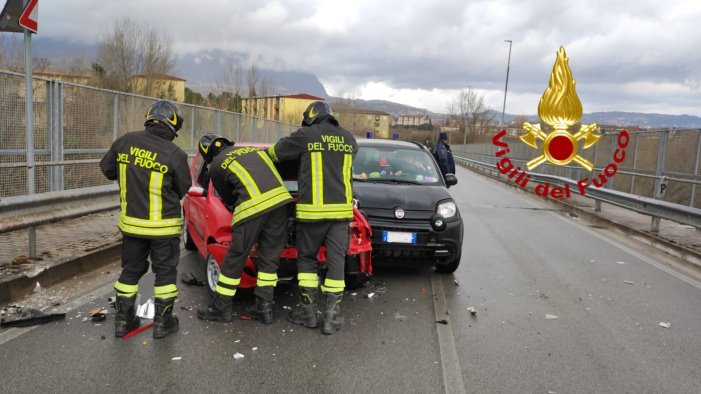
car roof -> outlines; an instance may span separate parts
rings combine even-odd
[[[420,144],[415,142],[403,141],[399,140],[377,139],[357,139],[358,147],[379,147],[411,149],[417,150],[421,150],[426,149]]]

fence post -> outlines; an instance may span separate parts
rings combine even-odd
[[[669,130],[664,130],[661,135],[658,150],[658,154],[656,170],[656,175],[654,195],[654,199],[662,199],[663,196],[666,189],[666,180],[664,176],[664,167],[666,155],[667,144],[669,136]],[[660,218],[653,216],[651,223],[651,231],[657,233],[659,230]]]
[[[633,171],[631,171],[635,174],[637,169],[637,161],[638,145],[638,141],[640,136],[640,132],[635,134],[636,135],[634,147],[633,162]],[[635,181],[635,175],[631,176],[631,181],[630,194],[633,194]]]
[[[240,132],[241,114],[237,114],[236,117],[236,141],[238,142],[240,139]]]
[[[221,111],[219,110],[215,110],[215,125],[216,131],[217,133],[221,133],[222,126]]]
[[[113,140],[115,140],[119,138],[119,125],[120,127],[119,120],[120,114],[119,95],[115,94],[114,98],[113,113]]]
[[[255,142],[259,142],[258,139],[257,133],[255,133],[257,129],[257,117],[252,117],[251,120],[251,135],[254,143]]]
[[[697,138],[696,155],[694,163],[694,175],[693,180],[696,181],[698,180],[699,162],[701,154],[701,130],[698,130]],[[694,207],[694,202],[696,190],[696,184],[692,182],[692,187],[689,204],[690,207]]]
[[[63,84],[59,81],[47,82],[47,101],[49,104],[47,110],[48,126],[47,130],[51,135],[49,140],[50,144],[50,161],[63,161],[64,157],[63,136],[63,125],[62,90]],[[52,166],[50,171],[51,183],[51,191],[58,191],[64,189],[64,166]]]
[[[195,121],[196,111],[194,106],[192,106],[192,108],[190,120],[190,137],[191,144],[190,149],[194,149],[197,145],[195,141]]]

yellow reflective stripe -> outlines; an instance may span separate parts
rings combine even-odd
[[[120,215],[120,221],[128,225],[143,227],[173,227],[182,225],[182,218],[175,218],[156,220],[158,221],[137,218],[124,215]]]
[[[126,296],[130,296],[138,292],[138,284],[134,285],[130,285],[122,283],[118,281],[114,284],[114,288],[119,294],[120,295]]]
[[[303,212],[297,211],[296,218],[304,220],[329,220],[353,219],[353,211],[345,212],[331,213],[317,212]]]
[[[280,203],[291,200],[291,196],[284,186],[279,187],[271,190],[263,194],[258,198],[246,201],[235,208],[233,218],[232,224],[239,222],[239,221],[266,210]]]
[[[268,156],[272,159],[273,162],[278,162],[280,161],[276,154],[275,149],[276,144],[273,144],[272,146],[268,148],[266,152],[267,152]]]
[[[119,185],[120,189],[121,211],[121,215],[126,215],[127,209],[127,201],[126,197],[127,191],[127,179],[126,181],[127,165],[124,163],[119,163]]]
[[[217,284],[215,288],[215,291],[219,294],[226,296],[232,297],[235,296],[236,290],[237,289],[231,289],[223,287]]]
[[[256,285],[258,287],[275,287],[277,283],[277,279],[273,280],[264,280],[258,277]]]
[[[321,287],[322,291],[328,293],[338,293],[343,292],[343,291],[345,287],[345,281],[343,280],[337,280],[326,278],[324,283]]]
[[[342,177],[343,175],[345,190],[346,202],[351,204],[352,198],[352,187],[351,180],[352,176],[351,172],[352,164],[352,155],[348,154],[345,154],[344,157],[343,172]]]
[[[316,205],[323,204],[323,173],[322,152],[312,152],[310,156],[311,164],[312,186],[312,203]]]
[[[275,167],[273,162],[265,152],[259,151],[258,153],[259,155],[268,166],[271,170],[280,184],[283,184],[283,181]]]
[[[176,236],[180,234],[181,228],[179,227],[152,228],[132,226],[125,224],[120,221],[119,226],[120,230],[127,233],[136,235],[157,236],[176,235]]]
[[[240,278],[230,278],[221,273],[220,274],[217,281],[227,285],[234,286],[238,286],[240,283]]]
[[[258,197],[261,193],[257,185],[252,178],[248,172],[240,163],[234,161],[230,164],[229,168],[242,182],[248,193],[252,198]]]
[[[157,286],[154,287],[154,297],[161,299],[167,299],[175,297],[178,295],[178,290],[175,284],[167,284],[169,285]]]
[[[149,219],[153,221],[157,221],[161,219],[162,203],[162,195],[161,191],[163,179],[163,174],[159,172],[151,172],[149,191],[150,206],[149,207]]]
[[[333,211],[352,210],[352,203],[331,204],[327,204],[319,205],[298,203],[296,208],[299,212],[300,209],[304,211],[319,211],[317,212]]]
[[[257,277],[259,279],[267,281],[276,280],[278,279],[278,277],[277,273],[272,273],[260,272],[259,270]]]
[[[302,272],[298,273],[298,279],[299,285],[300,287],[317,288],[318,286],[318,277],[316,273],[300,273]]]

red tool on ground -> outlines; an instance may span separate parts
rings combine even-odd
[[[146,330],[152,327],[154,323],[152,322],[149,323],[134,330],[128,333],[123,336],[123,339],[127,340],[129,338]]]

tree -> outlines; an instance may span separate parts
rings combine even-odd
[[[234,62],[230,60],[224,67],[219,84],[222,95],[227,94],[227,101],[226,106],[227,110],[235,112],[242,112],[242,101],[241,94],[243,70],[239,62],[238,61]]]
[[[144,78],[143,86],[138,86],[138,93],[153,95],[154,81],[159,75],[171,73],[175,65],[175,58],[171,48],[171,41],[169,37],[154,29],[145,29],[129,18],[123,18],[116,21],[111,31],[101,37],[98,48],[98,55],[96,64],[104,71],[101,85],[108,88],[126,92],[134,90],[137,86],[132,86],[130,78],[141,74]]]
[[[485,133],[492,122],[494,115],[484,103],[484,97],[469,87],[467,90],[461,90],[453,102],[448,105],[448,112],[451,116],[451,118],[458,128],[458,132],[463,136],[463,143],[474,142],[478,135]]]
[[[256,91],[256,87],[260,78],[260,74],[257,66],[254,62],[250,67],[248,71],[247,76],[248,97],[256,97],[257,95]]]

